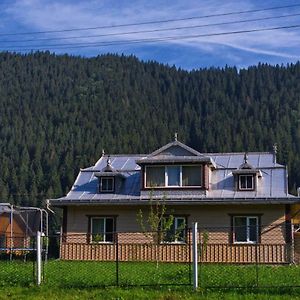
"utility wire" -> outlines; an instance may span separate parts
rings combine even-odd
[[[44,46],[34,46],[30,48],[20,50],[12,49],[6,51],[26,51],[41,50],[39,49],[45,50],[50,48],[53,49],[69,49],[82,48],[102,46],[128,45],[132,44],[145,43],[151,43],[167,41],[174,40],[181,40],[186,39],[206,37],[228,35],[241,34],[248,33],[279,30],[282,29],[293,29],[300,28],[300,24],[295,25],[283,26],[265,28],[261,28],[245,30],[224,32],[203,34],[192,35],[182,36],[173,36],[158,38],[141,39],[124,41],[108,41],[104,42],[84,43],[59,44],[55,44]],[[25,46],[20,45],[18,48],[28,47],[27,45]],[[7,49],[8,45],[7,47],[1,47],[1,49]]]
[[[101,29],[115,28],[122,27],[136,26],[154,24],[168,23],[173,22],[184,21],[216,17],[222,16],[237,15],[249,13],[268,11],[288,8],[292,8],[299,7],[300,4],[293,4],[295,5],[278,6],[259,9],[255,9],[242,11],[231,12],[225,13],[213,14],[201,16],[197,16],[184,18],[180,18],[163,20],[149,21],[143,22],[131,23],[112,25],[108,25],[93,27],[87,27],[67,29],[57,30],[40,31],[13,33],[0,33],[0,36],[10,36],[31,35],[38,34],[55,33],[66,32],[79,31],[83,31]]]
[[[300,16],[300,13],[292,14],[258,18],[250,19],[235,21],[223,22],[206,24],[187,26],[175,27],[163,28],[147,30],[131,31],[127,32],[111,33],[96,35],[92,35],[64,37],[42,38],[35,39],[19,40],[0,40],[0,43],[12,43],[29,42],[44,41],[61,40],[78,39],[93,38],[97,37],[118,36],[135,34],[146,33],[150,33],[168,31],[173,31],[185,29],[203,28],[206,27],[219,26],[237,24],[252,22],[268,20],[276,19],[280,19],[290,17]]]

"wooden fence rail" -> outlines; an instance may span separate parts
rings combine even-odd
[[[113,261],[117,261],[116,253],[118,253],[118,261],[148,261],[171,262],[191,262],[191,245],[185,244],[143,244],[131,243],[109,244],[64,243],[63,243],[60,248],[60,258],[66,260],[86,260]],[[208,263],[253,263],[282,264],[290,262],[290,258],[289,246],[286,244],[270,244],[248,245],[242,244],[238,245],[226,244],[213,244],[203,245],[199,245],[199,262]]]

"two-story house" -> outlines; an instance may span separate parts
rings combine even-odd
[[[206,232],[208,244],[214,245],[214,261],[252,262],[255,251],[260,246],[261,262],[279,263],[290,262],[291,258],[287,258],[287,253],[292,251],[286,247],[292,243],[292,236],[290,216],[291,205],[300,199],[289,194],[286,167],[276,162],[276,153],[267,152],[247,153],[201,153],[176,140],[147,155],[102,155],[94,166],[81,170],[71,190],[65,197],[50,200],[50,204],[63,209],[62,234],[69,236],[64,239],[65,243],[81,243],[87,245],[112,245],[116,242],[114,232],[123,232],[127,243],[146,243],[145,239],[136,237],[141,231],[141,226],[137,220],[137,214],[141,210],[147,213],[151,204],[157,201],[163,202],[167,209],[166,215],[173,215],[173,223],[169,231],[174,233],[173,238],[169,236],[167,243],[185,244],[187,240],[186,228],[197,222],[200,229],[199,238],[201,240],[201,230]],[[79,258],[76,254],[66,254],[69,250],[64,250],[63,258],[74,259]],[[126,242],[120,233],[118,243]],[[212,252],[205,259],[212,262]],[[80,256],[80,259],[94,259],[87,254],[85,258]]]

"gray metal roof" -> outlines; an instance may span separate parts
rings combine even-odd
[[[50,200],[53,205],[84,204],[84,205],[103,204],[139,204],[146,203],[149,199],[149,195],[146,191],[141,193],[140,184],[140,166],[135,162],[155,160],[155,156],[160,157],[164,156],[169,161],[175,161],[182,160],[187,155],[196,161],[208,158],[213,163],[214,167],[211,172],[209,187],[208,191],[200,191],[187,190],[176,192],[172,191],[171,189],[167,191],[167,203],[174,204],[234,204],[277,204],[298,202],[299,198],[289,195],[287,191],[287,172],[285,166],[275,163],[273,153],[265,152],[258,152],[248,153],[248,161],[254,169],[259,170],[261,176],[257,181],[257,187],[256,191],[236,191],[234,187],[234,180],[233,173],[244,163],[244,153],[210,153],[202,154],[188,147],[182,147],[181,143],[176,141],[163,147],[149,155],[110,155],[110,162],[113,169],[124,178],[121,186],[113,193],[98,193],[98,180],[97,175],[103,171],[107,165],[107,156],[105,155],[98,160],[94,166],[80,170],[77,178],[69,193],[65,197]],[[161,198],[161,194],[158,193],[154,198]]]

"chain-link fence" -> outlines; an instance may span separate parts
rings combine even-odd
[[[131,232],[105,233],[106,235],[77,234],[42,236],[40,244],[42,249],[42,284],[51,286],[80,288],[109,286],[180,285],[191,285],[193,276],[192,269],[192,238],[190,230],[185,230],[183,235],[171,237],[168,233],[158,232]],[[290,232],[286,224],[280,224],[273,226],[264,226],[247,219],[246,225],[240,224],[246,220],[234,220],[231,227],[200,227],[196,237],[198,249],[198,271],[199,287],[204,288],[215,288],[300,287],[300,270],[299,265],[300,245],[300,234]],[[17,285],[28,286],[37,282],[39,266],[37,252],[37,236],[12,236],[0,231],[0,285]]]
[[[162,232],[129,232],[107,233],[105,237],[98,235],[92,236],[89,234],[74,234],[49,236],[47,240],[49,248],[48,260],[44,265],[45,283],[53,285],[79,287],[109,286],[111,285],[124,286],[137,285],[141,286],[146,285],[191,285],[191,232],[187,229],[184,240],[178,241],[170,241],[168,236]]]
[[[36,274],[35,263],[36,259],[35,242],[36,240],[34,236],[11,235],[5,231],[0,233],[0,286],[4,286],[8,285],[11,286],[15,285],[28,286],[32,284],[35,280]]]
[[[248,217],[238,217],[232,221],[231,227],[200,227],[198,231],[199,287],[208,288],[274,287],[300,287],[300,268],[295,263],[296,252],[295,241],[289,227],[285,224],[280,224],[272,226],[266,226],[260,225],[256,218]]]

